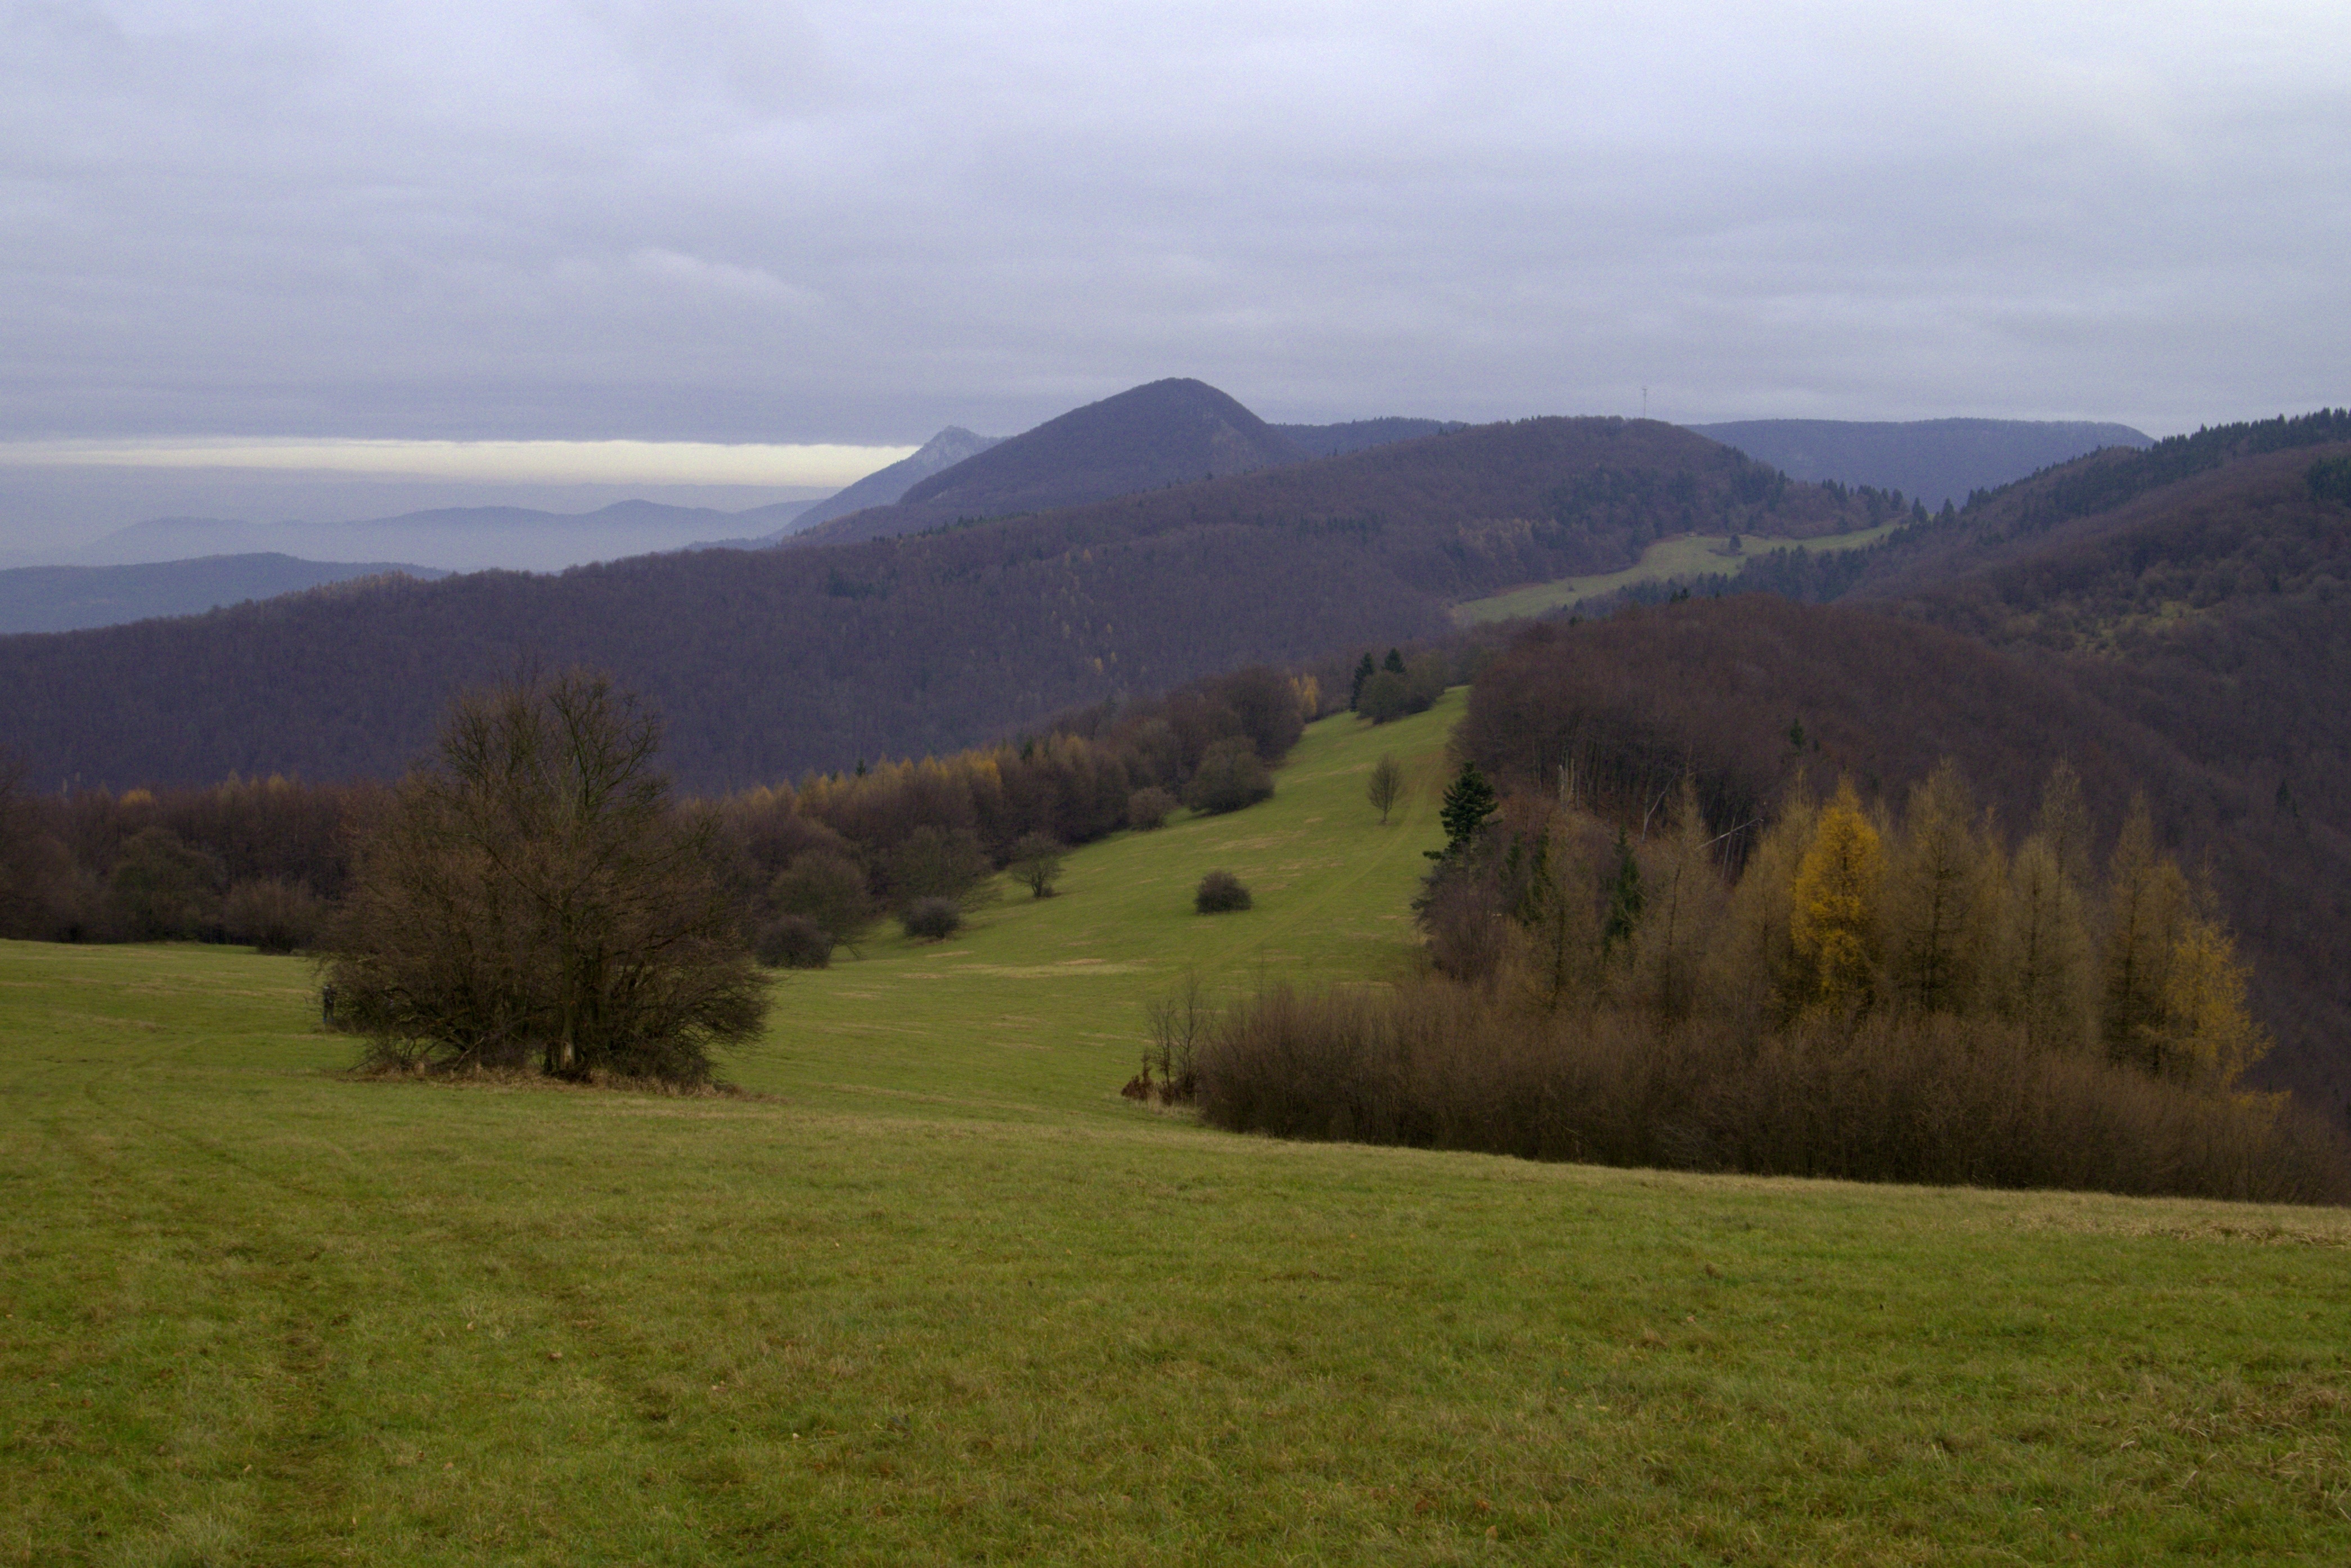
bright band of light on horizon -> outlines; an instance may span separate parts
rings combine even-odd
[[[912,446],[675,442],[632,441],[460,441],[193,438],[134,441],[65,441],[0,443],[0,466],[91,467],[265,471],[448,480],[596,483],[634,483],[842,487],[915,452]]]

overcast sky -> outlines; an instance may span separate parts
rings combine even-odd
[[[2351,5],[2326,3],[1844,5],[1287,3],[780,4],[778,0],[375,0],[367,5],[201,0],[0,0],[0,442],[231,437],[908,444],[951,422],[1001,434],[1147,379],[1198,375],[1275,420],[1639,411],[1686,421],[1771,416],[1907,419],[1952,414],[2126,420],[2153,432],[2351,400]]]

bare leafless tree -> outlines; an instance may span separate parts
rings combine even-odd
[[[1374,766],[1368,779],[1366,794],[1370,804],[1379,811],[1382,826],[1386,825],[1393,808],[1405,797],[1406,790],[1402,768],[1392,755],[1384,753]]]
[[[712,821],[672,803],[667,777],[655,768],[660,722],[601,675],[575,671],[550,679],[518,680],[459,699],[443,724],[439,767],[413,773],[361,851],[352,894],[333,937],[326,971],[341,1018],[369,1036],[377,1057],[436,1064],[522,1064],[536,1056],[547,1073],[577,1076],[596,1070],[684,1081],[707,1078],[713,1047],[754,1038],[764,1020],[767,983],[743,947],[740,919],[722,882]]]

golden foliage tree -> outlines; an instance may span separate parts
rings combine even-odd
[[[2265,1054],[2271,1042],[2250,1017],[2245,1000],[2247,970],[2235,957],[2233,941],[2216,921],[2194,913],[2182,919],[2167,968],[2162,998],[2162,1054],[2167,1072],[2219,1088],[2232,1087],[2245,1069]]]
[[[1791,938],[1813,1005],[1830,1007],[1867,1004],[1875,992],[1881,941],[1880,919],[1885,868],[1883,837],[1864,813],[1848,781],[1823,811],[1797,868],[1792,889]]]
[[[1819,813],[1801,777],[1792,788],[1778,818],[1758,842],[1731,896],[1719,939],[1706,965],[1706,990],[1725,1013],[1750,1030],[1784,1024],[1810,1001],[1810,988],[1802,983],[1793,935],[1795,879],[1807,846],[1811,843]]]

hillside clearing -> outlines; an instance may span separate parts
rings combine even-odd
[[[1802,548],[1816,555],[1845,552],[1875,544],[1911,521],[1906,517],[1869,528],[1805,539],[1787,539],[1751,535],[1741,536],[1742,550],[1731,553],[1728,535],[1683,535],[1657,541],[1646,550],[1637,565],[1619,571],[1533,584],[1453,606],[1452,614],[1457,625],[1467,626],[1539,616],[1639,584],[1713,574],[1736,575],[1748,558],[1774,550]]]

